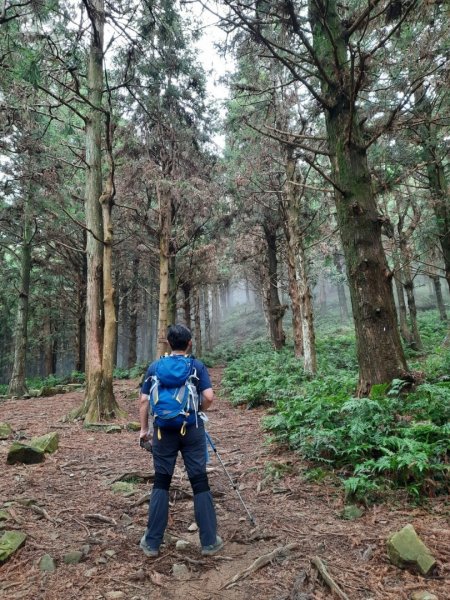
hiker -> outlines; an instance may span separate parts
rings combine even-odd
[[[154,419],[151,449],[153,456],[155,475],[149,508],[148,524],[139,545],[147,557],[157,557],[168,521],[169,499],[169,489],[178,453],[181,452],[194,495],[194,511],[199,533],[203,556],[213,555],[223,547],[222,539],[217,535],[217,521],[206,470],[207,448],[202,412],[211,406],[214,396],[207,368],[202,362],[189,355],[192,347],[192,335],[189,329],[182,324],[169,326],[167,338],[171,351],[171,355],[160,358],[149,366],[141,390],[139,403],[140,425],[140,444],[146,443],[147,449],[150,438],[148,423],[149,407]],[[171,406],[174,401],[185,408],[181,413],[179,408]]]

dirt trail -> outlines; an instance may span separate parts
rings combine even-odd
[[[10,442],[0,442],[0,502],[31,498],[46,514],[15,502],[8,508],[11,518],[4,528],[24,530],[28,536],[25,546],[0,568],[0,598],[38,600],[123,598],[133,600],[190,598],[201,600],[220,598],[239,600],[258,598],[265,600],[318,600],[332,597],[330,590],[310,565],[314,555],[322,559],[334,579],[352,600],[407,600],[416,589],[434,592],[440,600],[450,599],[450,537],[446,499],[433,501],[426,509],[403,505],[370,507],[357,521],[342,520],[343,496],[341,489],[332,482],[313,483],[304,480],[305,465],[293,454],[267,444],[260,426],[264,411],[236,409],[221,399],[211,412],[209,430],[225,463],[257,523],[256,529],[245,519],[245,512],[221,467],[212,455],[210,466],[210,483],[215,497],[220,535],[224,538],[225,548],[218,556],[205,559],[201,556],[197,534],[187,531],[194,519],[189,483],[180,461],[175,471],[168,533],[174,538],[191,541],[188,551],[178,552],[173,543],[166,544],[158,560],[147,559],[137,546],[146,523],[147,503],[137,503],[152,485],[138,482],[135,495],[127,496],[111,492],[111,482],[126,471],[151,471],[150,455],[137,447],[138,434],[124,430],[118,434],[84,430],[81,423],[67,424],[61,422],[62,417],[82,402],[80,392],[43,399],[7,401],[0,405],[0,421],[6,421],[29,437],[55,430],[60,433],[60,449],[39,465],[7,466],[6,455]],[[437,575],[427,579],[395,568],[386,560],[385,543],[388,534],[411,522],[439,561]],[[117,399],[130,415],[121,422],[137,420],[137,381],[121,381],[116,384]],[[234,576],[247,568],[259,557],[287,544],[298,544],[295,548],[234,584],[227,586]],[[42,573],[37,565],[45,552],[56,560],[56,573]],[[83,548],[87,553],[78,565],[65,565],[63,560],[65,553]],[[174,563],[187,565],[187,580],[177,581],[171,573]],[[220,383],[221,369],[211,369],[215,386]],[[91,514],[99,514],[114,520],[110,522],[95,521]]]

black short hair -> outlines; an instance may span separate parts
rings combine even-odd
[[[186,350],[188,346],[189,342],[192,338],[191,331],[185,325],[179,324],[174,324],[176,325],[171,325],[168,329],[167,339],[172,350]]]

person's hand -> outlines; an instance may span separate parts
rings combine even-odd
[[[148,431],[146,432],[141,431],[141,433],[139,439],[139,444],[141,448],[146,450],[150,452],[152,452],[152,444]]]
[[[149,433],[148,429],[141,429],[140,432],[139,437],[140,439],[143,438],[145,442],[149,440]]]

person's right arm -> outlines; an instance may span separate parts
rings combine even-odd
[[[201,392],[202,399],[201,402],[201,409],[204,411],[208,410],[212,404],[215,398],[215,396],[212,388],[207,388]]]

